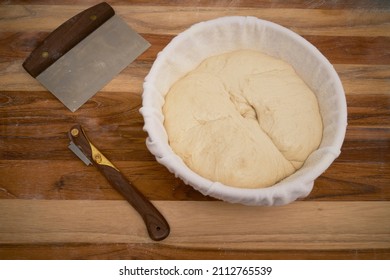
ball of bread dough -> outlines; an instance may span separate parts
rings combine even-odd
[[[165,98],[165,103],[163,107],[164,125],[168,135],[169,143],[176,154],[180,156],[189,168],[205,178],[231,186],[245,188],[258,188],[270,186],[290,175],[300,168],[311,152],[318,148],[322,137],[322,121],[316,96],[288,63],[257,51],[240,50],[207,58],[195,69],[177,81],[170,89]]]

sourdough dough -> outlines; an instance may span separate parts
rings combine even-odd
[[[293,173],[302,166],[309,154],[319,146],[322,136],[322,121],[315,95],[297,74],[291,66],[285,62],[257,51],[241,50],[207,58],[198,67],[176,82],[167,93],[163,109],[165,126],[171,147],[193,171],[204,177],[233,187],[252,188],[266,187],[272,185]]]

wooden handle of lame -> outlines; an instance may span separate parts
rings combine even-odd
[[[115,189],[136,209],[143,219],[145,223],[149,235],[153,240],[158,241],[165,239],[169,235],[170,231],[169,225],[165,219],[162,215],[148,199],[125,178],[120,172],[113,168],[109,166],[103,165],[97,165],[97,167]]]
[[[144,221],[149,235],[154,240],[159,241],[164,239],[170,234],[170,228],[168,223],[163,216],[157,209],[137,188],[132,185],[112,163],[108,161],[106,157],[98,151],[96,147],[89,141],[81,126],[79,125],[75,125],[70,129],[69,137],[73,142],[93,164],[105,176],[108,181],[133,207],[140,214]]]
[[[109,4],[102,2],[76,15],[61,25],[51,33],[48,36],[30,55],[23,64],[24,69],[32,76],[35,78],[66,53],[90,34],[98,28],[116,13]]]

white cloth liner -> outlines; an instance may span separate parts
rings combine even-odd
[[[347,125],[347,112],[345,94],[340,80],[332,65],[314,46],[297,34],[288,29],[274,23],[253,17],[235,16],[229,16],[198,23],[178,35],[160,52],[144,82],[143,102],[140,111],[145,120],[144,130],[149,134],[146,142],[148,149],[156,158],[158,162],[167,167],[169,171],[202,193],[228,202],[262,206],[283,205],[307,196],[313,188],[314,180],[322,174],[338,156],[344,139]],[[292,65],[300,76],[316,94],[319,104],[324,126],[323,137],[320,147],[309,156],[303,167],[290,176],[270,187],[257,189],[250,189],[230,187],[217,182],[213,182],[200,176],[187,167],[181,159],[170,148],[167,135],[163,125],[164,118],[162,111],[165,96],[173,83],[193,69],[208,57],[239,49],[250,49],[259,51],[284,60]]]

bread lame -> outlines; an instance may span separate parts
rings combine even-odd
[[[70,139],[69,149],[73,151],[84,163],[88,165],[92,164],[103,174],[108,181],[133,207],[141,216],[145,223],[149,235],[152,240],[159,241],[164,239],[170,234],[170,228],[168,223],[164,217],[150,201],[130,182],[122,174],[88,139],[83,129],[80,125],[74,125],[69,131],[68,135]]]

